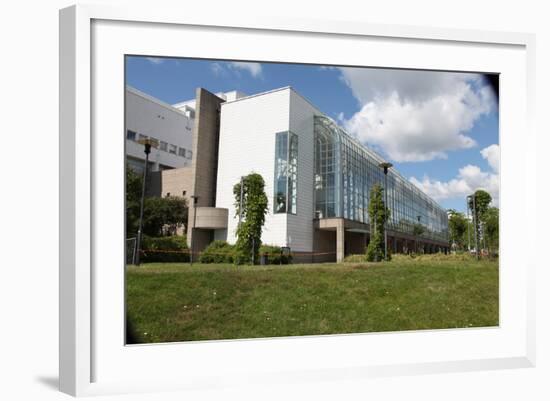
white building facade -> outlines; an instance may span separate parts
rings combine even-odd
[[[151,171],[188,167],[192,159],[192,141],[194,121],[193,108],[188,108],[181,110],[133,88],[126,86],[126,153],[127,161],[131,168],[138,172],[142,171],[145,157],[143,145],[137,141],[149,138],[158,141],[158,148],[152,148],[149,158]]]
[[[149,158],[151,171],[156,171],[186,167],[190,166],[193,157],[192,142],[195,120],[195,105],[196,99],[185,101],[172,105],[166,103],[132,87],[127,86],[125,103],[126,111],[126,156],[131,168],[137,171],[142,172],[145,158],[143,145],[139,144],[139,140],[150,138],[158,143],[158,148],[152,148]],[[226,101],[232,101],[247,96],[243,93],[238,91],[219,92],[215,95]]]
[[[291,88],[283,88],[274,91],[251,96],[222,104],[221,110],[216,207],[227,208],[229,218],[227,231],[216,232],[216,239],[225,239],[232,244],[236,241],[235,234],[238,222],[235,212],[234,199],[232,189],[234,184],[239,182],[241,176],[254,172],[260,174],[265,181],[269,207],[262,235],[262,243],[289,247],[296,251],[311,252],[313,248],[313,227],[312,223],[313,211],[313,116],[321,113]],[[295,192],[288,203],[289,212],[276,212],[275,170],[277,149],[276,144],[278,135],[289,138],[293,134],[297,140],[297,161],[295,181],[293,185]],[[289,153],[283,148],[283,153]]]
[[[202,88],[196,90],[196,99],[169,106],[134,90],[127,90],[127,132],[133,131],[138,136],[127,139],[127,157],[137,158],[142,149],[135,141],[142,135],[159,140],[161,145],[151,156],[157,170],[157,195],[180,194],[194,199],[194,206],[190,208],[187,232],[188,243],[194,246],[193,252],[201,252],[212,240],[224,240],[234,245],[238,222],[233,188],[243,176],[256,172],[263,177],[268,201],[268,210],[262,232],[261,243],[290,248],[297,260],[308,262],[342,260],[346,254],[363,253],[370,239],[368,208],[370,193],[374,185],[383,185],[391,217],[387,223],[389,252],[448,251],[448,220],[445,210],[396,171],[381,168],[385,160],[353,138],[290,86],[278,89],[248,96],[236,91],[214,94]],[[172,146],[167,153],[162,147],[162,140]],[[189,153],[195,157],[189,162]]]

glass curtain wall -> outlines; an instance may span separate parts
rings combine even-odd
[[[315,198],[315,218],[341,217],[367,224],[369,223],[368,210],[370,188],[378,182],[384,188],[384,175],[379,163],[384,161],[379,155],[357,142],[327,116],[316,116],[314,122],[315,144],[315,174],[314,178]],[[448,241],[448,223],[446,211],[430,198],[393,169],[389,169],[387,181],[388,206],[392,212],[388,225],[388,229],[413,235],[414,225],[420,223],[424,229],[423,238],[444,241]]]
[[[289,132],[281,132],[276,134],[275,148],[275,155],[274,202],[274,213],[287,213],[296,214],[297,208],[297,169],[298,147],[298,138],[296,134]]]

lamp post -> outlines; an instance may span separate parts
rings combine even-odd
[[[479,247],[479,241],[480,239],[478,234],[479,234],[477,229],[478,219],[476,207],[476,198],[475,193],[468,197],[469,201],[472,205],[472,214],[473,224],[474,238],[474,242],[476,257],[479,261],[480,258]]]
[[[467,221],[468,239],[468,253],[470,253],[471,246],[470,241],[470,212],[469,214],[470,209],[471,195],[468,195],[467,198],[467,210],[466,208],[467,214]]]
[[[144,165],[144,170],[142,186],[142,191],[140,203],[140,211],[137,236],[136,252],[134,258],[134,265],[140,265],[140,253],[141,249],[142,229],[143,219],[144,205],[144,201],[146,190],[146,185],[148,165],[149,155],[151,152],[151,147],[156,147],[157,145],[156,141],[149,138],[144,138],[137,142],[144,145],[145,160]]]
[[[196,206],[199,197],[195,195],[193,195],[190,197],[193,201],[193,225],[191,229],[191,247],[190,258],[190,262],[191,266],[193,264],[194,246],[194,234],[196,222]]]
[[[385,178],[384,189],[384,198],[385,196],[384,205],[384,257],[386,261],[387,259],[387,217],[386,212],[388,208],[387,203],[387,174],[389,169],[394,165],[388,162],[384,162],[379,164],[379,167],[383,168]]]

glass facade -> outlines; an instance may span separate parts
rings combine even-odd
[[[275,153],[274,202],[274,213],[289,213],[296,214],[297,194],[297,169],[298,147],[298,139],[297,135],[289,131],[285,132],[280,132],[276,134],[275,148]]]
[[[368,224],[369,220],[368,213],[369,193],[372,186],[377,183],[384,187],[384,173],[378,163],[385,162],[381,157],[356,141],[330,119],[324,116],[316,116],[314,124],[315,140],[315,173],[314,177],[315,199],[315,218],[340,217]],[[419,189],[403,177],[394,169],[390,169],[387,178],[387,192],[388,206],[391,212],[387,229],[413,235],[414,225],[420,223],[424,228],[423,238],[446,242],[448,238],[448,220],[446,211]]]

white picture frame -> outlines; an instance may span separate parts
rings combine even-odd
[[[513,235],[514,230],[534,230],[536,207],[528,204],[524,191],[511,191],[517,185],[535,187],[536,179],[534,155],[535,138],[532,126],[534,103],[534,34],[491,32],[360,23],[249,16],[229,20],[208,15],[186,15],[183,11],[149,7],[114,8],[102,5],[78,5],[60,11],[60,390],[74,396],[179,389],[199,389],[255,382],[276,383],[438,372],[531,367],[535,362],[534,252],[530,252],[534,245]],[[121,264],[116,248],[124,249],[122,237],[97,236],[105,226],[101,219],[115,216],[121,205],[110,206],[101,196],[110,188],[122,187],[117,173],[110,179],[105,178],[111,161],[124,157],[120,152],[122,139],[113,138],[113,146],[106,146],[111,138],[94,136],[98,128],[118,127],[123,121],[117,90],[124,87],[123,81],[108,90],[102,80],[120,77],[121,54],[135,54],[288,61],[291,53],[307,52],[297,44],[286,47],[287,55],[280,49],[259,49],[255,35],[261,35],[265,42],[290,39],[310,44],[313,52],[296,61],[330,63],[328,56],[312,59],[320,41],[341,43],[340,64],[354,63],[348,49],[366,45],[378,56],[368,65],[407,68],[426,68],[503,73],[501,96],[501,134],[502,156],[501,226],[510,229],[502,232],[500,293],[501,323],[498,328],[325,336],[295,338],[200,342],[196,343],[126,347],[114,333],[122,333],[121,318],[123,297],[120,272],[112,277],[97,268],[107,261]],[[185,54],[175,41],[166,40],[180,29],[187,30],[201,43]],[[238,50],[208,50],[215,45],[214,35],[223,33],[242,40]],[[142,359],[145,365],[173,367],[176,362],[181,370],[179,374],[159,376],[135,368]],[[410,57],[409,48],[426,55],[423,62]],[[448,67],[451,59],[462,52],[467,56]],[[106,114],[100,99],[109,99],[110,114]],[[379,50],[399,45],[402,52]],[[397,356],[383,351],[390,343]],[[493,60],[484,60],[487,51],[493,51]],[[512,132],[524,132],[519,142]],[[112,314],[106,312],[106,301],[112,305]],[[355,57],[357,65],[364,65],[359,55]],[[369,357],[360,350],[370,349]]]

